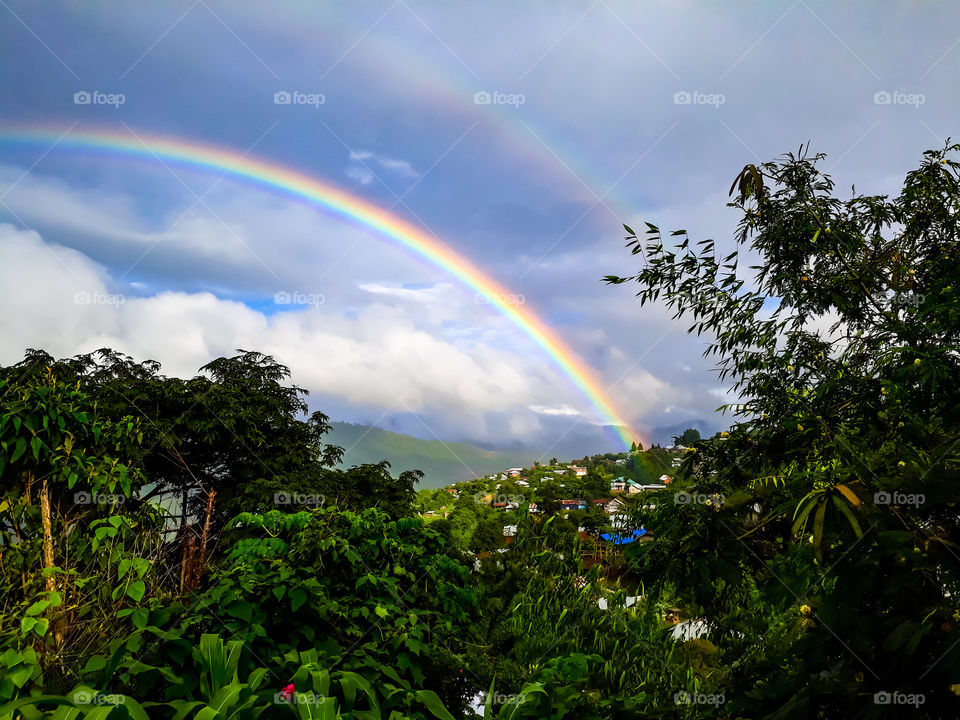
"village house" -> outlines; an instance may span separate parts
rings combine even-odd
[[[613,498],[607,502],[604,509],[608,515],[614,515],[623,511],[626,505],[620,498]]]
[[[665,489],[666,485],[661,483],[641,485],[632,480],[628,480],[629,487],[628,488],[628,493],[635,494],[648,491],[653,491]]]
[[[516,477],[520,475],[523,469],[521,468],[511,468],[507,470],[507,475],[510,477]]]
[[[571,465],[568,469],[573,472],[576,477],[581,477],[587,475],[587,467],[582,467]]]
[[[610,492],[624,492],[627,488],[627,479],[621,476],[615,479],[610,482]]]

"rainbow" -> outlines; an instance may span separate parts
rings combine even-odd
[[[533,340],[591,403],[607,425],[611,425],[627,448],[635,439],[628,425],[616,411],[588,367],[532,311],[510,301],[511,295],[507,289],[485,274],[467,259],[451,250],[441,242],[397,216],[330,184],[289,168],[227,149],[171,137],[162,137],[104,130],[64,132],[34,127],[0,128],[0,144],[36,145],[47,148],[101,152],[121,156],[161,160],[206,171],[218,171],[224,175],[321,207],[332,214],[363,225],[406,248],[457,279],[463,285],[482,295],[501,313]]]

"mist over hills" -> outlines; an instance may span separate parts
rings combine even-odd
[[[468,443],[428,440],[360,424],[334,422],[326,441],[345,448],[344,464],[348,466],[389,460],[393,475],[408,470],[420,469],[425,473],[417,488],[437,488],[456,482],[476,478],[511,467],[530,464],[535,458],[530,450],[501,451],[485,449]]]
[[[425,473],[417,489],[438,488],[456,482],[473,479],[512,467],[529,467],[536,461],[547,462],[554,457],[567,461],[589,455],[622,450],[611,445],[611,429],[587,425],[570,432],[558,442],[538,448],[522,446],[502,449],[486,448],[469,442],[450,442],[434,439],[425,439],[361,424],[333,421],[326,441],[345,448],[344,465],[349,466],[389,460],[392,474],[418,469]],[[702,421],[696,420],[674,426],[655,428],[647,434],[655,444],[671,445],[671,438],[689,427],[695,427],[705,436],[710,428]]]

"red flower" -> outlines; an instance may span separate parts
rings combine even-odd
[[[295,692],[295,687],[293,682],[282,689],[280,694],[284,701],[288,701],[292,700]]]

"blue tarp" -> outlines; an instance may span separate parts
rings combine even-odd
[[[633,530],[631,535],[615,534],[600,534],[601,539],[612,542],[617,545],[629,543],[641,537],[647,533],[646,529]]]

